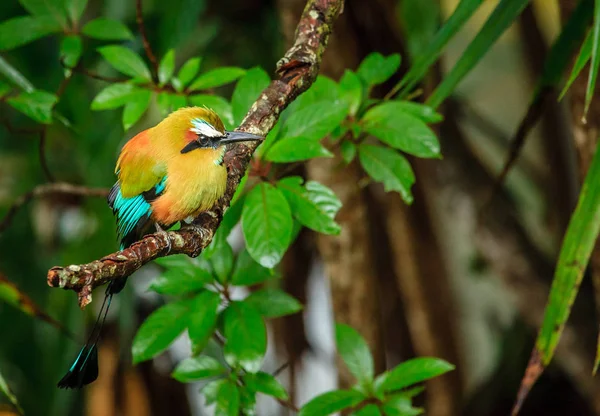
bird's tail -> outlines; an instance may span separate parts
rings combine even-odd
[[[106,290],[106,295],[95,323],[86,343],[81,349],[74,362],[63,378],[57,384],[58,388],[71,389],[79,389],[88,384],[96,380],[98,376],[98,359],[97,344],[110,307],[113,295],[121,290],[125,284],[126,278],[111,281]]]

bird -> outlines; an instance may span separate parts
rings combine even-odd
[[[127,248],[153,230],[153,226],[159,234],[179,222],[189,223],[202,212],[209,210],[225,193],[227,181],[227,170],[223,163],[227,144],[245,141],[262,141],[264,137],[244,132],[226,131],[217,113],[205,107],[184,107],[173,112],[155,126],[137,134],[123,146],[117,161],[115,171],[118,179],[108,194],[107,202],[116,218],[117,231],[121,250]],[[113,297],[125,287],[127,277],[111,280],[107,287],[103,304],[88,339],[64,377],[58,383],[59,388],[80,388],[96,380],[98,376],[98,360],[97,343]]]

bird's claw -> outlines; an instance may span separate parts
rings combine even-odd
[[[171,250],[172,246],[171,245],[171,241],[168,235],[167,231],[166,231],[157,223],[155,223],[157,234],[165,235],[164,236],[167,243],[167,249],[166,254],[169,254]]]

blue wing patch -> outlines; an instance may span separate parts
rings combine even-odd
[[[152,210],[150,203],[164,192],[166,185],[166,175],[155,187],[146,192],[136,196],[128,198],[123,197],[118,181],[109,192],[108,202],[116,217],[118,235],[121,241],[121,249],[124,249],[142,237],[141,232],[151,216]]]

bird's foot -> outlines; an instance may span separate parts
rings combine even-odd
[[[193,222],[191,223],[187,223],[184,225],[182,225],[181,230],[189,230],[194,232],[200,235],[202,239],[204,239],[208,230],[205,228]]]
[[[169,254],[171,250],[171,242],[167,232],[157,223],[155,223],[156,230],[157,234],[165,235],[163,236],[165,237],[167,244],[167,250],[166,254]]]

